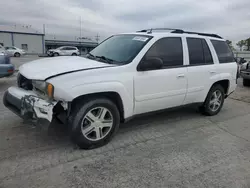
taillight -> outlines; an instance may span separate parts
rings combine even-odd
[[[14,71],[13,69],[10,69],[6,72],[11,73],[15,72]]]

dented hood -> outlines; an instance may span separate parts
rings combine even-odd
[[[40,80],[44,80],[50,77],[63,74],[70,73],[76,71],[82,71],[90,69],[94,69],[113,66],[112,65],[88,59],[84,57],[72,56],[65,56],[63,57],[59,57],[45,58],[37,60],[32,61],[28,63],[23,64],[19,69],[19,72],[27,78],[29,79]]]

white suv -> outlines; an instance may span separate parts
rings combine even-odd
[[[50,56],[75,56],[80,55],[80,53],[77,47],[69,46],[63,46],[55,49],[51,49],[47,51],[47,54]]]
[[[120,122],[125,122],[136,115],[189,104],[197,104],[202,113],[212,116],[216,114],[221,110],[225,98],[236,89],[237,66],[232,53],[224,39],[217,35],[213,34],[187,32],[182,30],[169,30],[169,32],[156,32],[152,29],[138,32],[122,34],[112,36],[100,44],[85,57],[62,57],[38,60],[22,65],[19,70],[18,87],[11,87],[7,90],[3,99],[5,106],[24,118],[33,119],[45,119],[50,122],[55,118],[65,115],[72,140],[81,148],[92,148],[104,145],[114,136],[118,129]]]

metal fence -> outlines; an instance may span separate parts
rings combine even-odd
[[[236,57],[241,57],[248,61],[250,61],[250,51],[234,51],[235,58]]]

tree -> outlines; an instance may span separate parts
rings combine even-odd
[[[228,40],[226,40],[227,43],[231,49],[232,50],[234,51],[235,50],[232,44],[232,41]]]
[[[240,51],[242,51],[242,47],[246,45],[246,40],[241,40],[235,44],[240,48]]]
[[[247,48],[247,51],[250,51],[250,38],[249,38],[245,40],[245,44]]]

